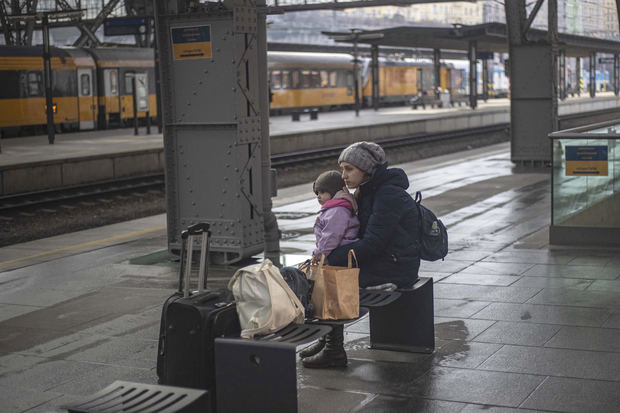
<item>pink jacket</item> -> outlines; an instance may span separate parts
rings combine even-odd
[[[357,211],[357,204],[354,197],[347,190],[341,190],[335,194],[333,198],[323,204],[314,225],[314,231],[316,238],[316,248],[313,253],[313,256],[319,253],[323,253],[327,256],[332,250],[339,246],[351,243],[358,240],[357,235],[359,228],[359,221],[356,215]]]

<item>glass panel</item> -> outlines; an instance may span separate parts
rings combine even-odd
[[[330,71],[329,74],[329,86],[332,87],[336,87],[337,85],[337,72],[335,71]]]
[[[132,73],[126,73],[125,76],[125,90],[126,94],[133,94],[133,78],[134,74]]]
[[[90,91],[91,87],[90,82],[90,75],[85,73],[81,74],[80,78],[81,96],[90,96]]]
[[[28,90],[29,96],[42,96],[42,78],[40,72],[28,72]]]
[[[281,71],[277,70],[278,71],[272,71],[271,82],[272,89],[276,90],[277,89],[281,89]]]
[[[118,95],[118,75],[116,71],[110,71],[109,74],[110,85],[110,89],[111,95]]]
[[[285,89],[289,89],[290,87],[290,72],[287,70],[283,71],[282,72],[282,88]]]
[[[620,228],[620,160],[618,156],[620,152],[620,139],[570,139],[554,138],[553,143],[553,203],[552,207],[553,225],[558,226],[616,228]]]
[[[290,86],[294,89],[299,89],[300,85],[300,75],[299,71],[293,71],[292,74],[292,86]]]
[[[310,88],[311,84],[311,82],[310,71],[306,70],[305,70],[301,72],[302,81],[301,84],[302,89],[303,88]]]
[[[321,87],[326,88],[324,87],[329,87],[329,83],[328,72],[325,70],[321,70],[320,73],[320,83]]]
[[[320,88],[321,86],[321,79],[318,71],[312,71],[311,74],[312,77],[311,82],[311,87],[314,88]]]

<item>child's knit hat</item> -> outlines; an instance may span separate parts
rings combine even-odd
[[[321,192],[325,192],[329,193],[332,197],[340,190],[345,186],[344,182],[339,171],[332,170],[324,172],[318,176],[313,185],[313,191],[316,193]]]

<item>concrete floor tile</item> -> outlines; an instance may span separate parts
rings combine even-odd
[[[602,327],[609,328],[620,328],[620,312],[614,311],[613,311],[611,315],[609,317],[605,322]]]
[[[597,280],[598,279],[605,280],[603,279],[612,280],[618,278],[620,275],[620,268],[615,268],[595,266],[574,265],[543,265],[537,264],[522,274],[528,276],[556,277],[577,278]]]
[[[620,308],[620,301],[616,292],[610,291],[597,291],[589,290],[583,291],[571,289],[543,289],[540,293],[528,300],[528,303],[536,304],[561,305],[577,307],[600,308]]]
[[[61,394],[53,392],[46,392],[24,388],[20,389],[17,391],[13,388],[0,386],[0,401],[1,411],[9,413],[18,412],[23,412],[28,410],[35,406],[39,406],[47,404],[48,402],[52,403],[56,400],[60,400]],[[50,410],[45,410],[45,412],[50,412]]]
[[[372,395],[363,393],[342,391],[337,391],[326,389],[319,389],[311,387],[302,386],[298,391],[298,406],[299,412],[324,412],[345,413],[355,411],[355,408],[363,404],[364,401],[372,397]]]
[[[500,344],[494,344],[470,342],[455,340],[436,340],[436,349],[433,355],[434,363],[441,366],[447,367],[470,368],[475,368],[496,352],[502,347]]]
[[[448,253],[447,259],[461,261],[470,261],[475,262],[483,260],[494,253],[490,251],[481,251],[470,249],[468,250],[450,250]]]
[[[604,328],[574,327],[562,327],[545,345],[545,347],[573,349],[599,351],[616,352],[620,352],[620,329]]]
[[[76,396],[76,399],[90,395],[106,387],[110,384],[117,380],[121,380],[149,384],[157,384],[157,377],[154,369],[135,368],[115,366],[111,366],[82,363],[90,366],[89,374],[73,378],[57,386],[53,387],[49,390],[59,393]]]
[[[504,321],[522,321],[535,323],[550,324],[599,327],[609,319],[610,310],[572,307],[526,304],[497,303],[493,303],[471,316],[471,318]]]
[[[450,340],[463,340],[467,341],[471,340],[479,334],[487,329],[495,323],[495,321],[452,318],[439,317],[435,317],[435,335],[437,339]]]
[[[618,413],[620,404],[620,383],[616,382],[589,380],[567,378],[549,377],[530,396],[522,405],[522,407],[536,409],[577,413],[589,412],[604,413]]]
[[[433,278],[433,282],[435,283],[440,281],[452,275],[452,273],[438,272],[433,272],[419,271],[418,273],[419,277],[429,278]]]
[[[517,276],[522,274],[532,267],[532,264],[524,263],[515,263],[493,262],[484,261],[475,263],[461,271],[462,273],[484,274],[506,276]]]
[[[419,398],[403,398],[378,395],[369,402],[351,412],[393,413],[396,412],[414,412],[437,413],[457,413],[462,411],[464,405],[461,403],[441,401],[439,400],[430,400]]]
[[[468,300],[440,299],[435,297],[434,302],[434,311],[436,316],[445,317],[467,318],[477,313],[489,305],[489,302]]]
[[[479,368],[483,370],[501,371],[515,373],[544,375],[562,377],[620,381],[620,353],[600,352],[519,346],[506,345],[482,364]]]
[[[537,288],[530,288],[508,287],[496,286],[474,285],[462,285],[442,283],[438,283],[434,285],[434,297],[442,299],[455,299],[472,300],[492,302],[502,302],[523,303],[537,294],[541,290]]]
[[[483,342],[503,344],[508,344],[534,346],[542,346],[560,330],[560,326],[542,324],[511,322],[498,321],[479,335],[472,339],[477,342]]]
[[[463,270],[472,264],[471,262],[467,261],[462,261],[450,260],[442,261],[440,260],[432,262],[426,261],[421,261],[420,267],[419,271],[426,272],[430,272],[453,273],[458,272]]]
[[[410,396],[417,387],[414,381],[427,371],[428,365],[424,363],[420,365],[414,365],[407,363],[398,363],[364,360],[351,358],[347,368],[320,370],[299,368],[298,373],[298,382],[302,385],[339,390],[401,396]]]
[[[563,252],[556,252],[545,250],[540,251],[528,250],[513,250],[509,251],[503,251],[495,253],[487,257],[483,261],[493,262],[510,263],[533,264],[566,264],[575,258],[575,255]]]
[[[509,408],[484,405],[469,404],[463,409],[458,413],[481,413],[479,412],[488,413],[536,413],[540,411],[536,410],[516,408]]]
[[[518,276],[506,276],[483,274],[465,273],[461,272],[450,276],[441,280],[442,283],[453,284],[489,285],[492,286],[508,286],[513,285],[521,278]]]
[[[595,280],[588,288],[588,290],[594,290],[620,292],[620,280]]]
[[[26,305],[4,304],[0,304],[0,322],[24,314],[40,309],[41,307]]]
[[[477,370],[446,368],[448,367],[434,367],[432,370],[419,379],[415,381],[414,386],[411,390],[418,394],[427,398],[468,403],[493,405],[505,407],[518,407],[527,397],[542,381],[543,377],[531,375],[481,371]]]
[[[566,288],[584,290],[590,287],[593,282],[592,280],[551,277],[539,277],[523,276],[511,286],[518,287],[543,288]]]

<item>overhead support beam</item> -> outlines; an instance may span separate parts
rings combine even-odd
[[[86,36],[93,46],[101,46],[101,43],[92,30],[84,22],[80,21],[76,24],[82,34],[82,36]],[[81,11],[75,9],[71,7],[66,0],[56,0],[56,4],[64,11]]]
[[[35,21],[29,20],[26,24],[24,39],[24,44],[28,46],[32,46],[33,34],[35,25]],[[29,0],[26,2],[27,10],[27,14],[33,14],[36,12],[38,1],[36,0]]]
[[[400,6],[405,7],[418,4],[447,2],[451,2],[454,0],[365,0],[343,1],[336,0],[320,2],[315,2],[308,4],[305,0],[298,3],[300,4],[291,4],[288,0],[286,5],[279,5],[278,0],[276,0],[272,6],[267,7],[267,14],[282,14],[286,12],[293,12],[319,10],[337,10],[366,7],[391,6]],[[468,0],[474,3],[475,0]]]
[[[5,40],[5,44],[9,46],[14,45],[14,41],[10,25],[8,18],[9,13],[7,11],[5,3],[3,0],[0,0],[0,24],[2,24],[3,32]]]
[[[101,10],[88,27],[89,33],[94,35],[99,27],[103,24],[104,21],[111,13],[118,4],[120,0],[110,0]],[[74,42],[73,46],[78,47],[83,47],[87,45],[89,41],[93,41],[90,35],[84,32],[82,32],[81,36]]]
[[[537,0],[536,4],[535,5],[527,19],[523,28],[523,34],[526,38],[527,36],[527,32],[528,32],[542,5],[545,0]]]

